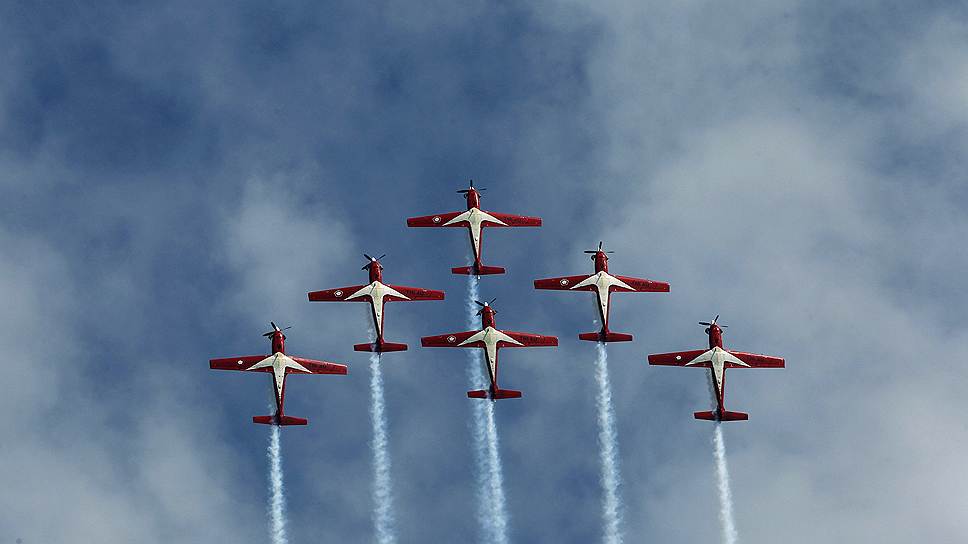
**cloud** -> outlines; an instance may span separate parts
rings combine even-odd
[[[695,541],[716,536],[714,487],[708,428],[689,415],[706,401],[702,373],[648,368],[645,353],[696,347],[706,341],[695,322],[722,312],[729,346],[787,356],[786,371],[730,372],[727,403],[752,419],[727,428],[740,535],[746,542],[823,540],[957,540],[966,533],[956,459],[967,438],[957,418],[963,284],[962,153],[962,18],[945,7],[766,4],[695,6],[612,2],[588,7],[554,2],[528,7],[392,7],[392,15],[352,7],[260,4],[231,11],[176,4],[160,8],[5,8],[0,39],[9,77],[0,84],[3,126],[0,130],[2,345],[23,363],[10,365],[0,401],[13,416],[6,420],[0,525],[31,541],[264,540],[265,433],[247,420],[264,408],[265,379],[207,371],[207,357],[266,349],[261,329],[268,319],[294,324],[288,344],[294,353],[351,364],[349,376],[292,379],[287,407],[312,419],[309,428],[283,431],[294,540],[365,540],[372,536],[365,357],[350,348],[366,334],[363,306],[308,304],[306,291],[364,282],[357,253],[387,251],[387,281],[447,290],[447,302],[390,306],[387,336],[412,348],[385,358],[389,432],[401,541],[450,541],[476,534],[462,353],[417,349],[418,336],[462,329],[464,281],[446,270],[464,260],[466,237],[455,232],[409,232],[404,217],[461,208],[454,191],[471,176],[490,189],[483,204],[491,210],[544,216],[545,227],[487,232],[485,259],[508,268],[507,277],[485,279],[486,296],[497,296],[502,328],[560,335],[560,348],[502,353],[502,380],[526,398],[497,406],[514,539],[587,543],[600,535],[591,348],[573,336],[593,328],[591,298],[530,291],[531,278],[591,270],[583,251],[602,239],[615,251],[614,271],[671,282],[669,295],[618,295],[612,309],[615,328],[635,334],[636,343],[609,347],[630,535],[656,541]]]

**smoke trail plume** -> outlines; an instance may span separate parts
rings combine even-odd
[[[503,486],[503,475],[493,402],[471,401],[472,413],[472,437],[479,505],[478,517],[483,533],[481,541],[489,543],[508,544],[508,517]],[[480,351],[476,349],[468,349],[469,363],[466,371],[471,389],[488,389],[488,384],[482,368],[483,364]],[[468,328],[474,329],[480,326],[475,301],[479,299],[478,278],[469,275],[467,310]]]
[[[392,500],[391,462],[388,449],[387,424],[385,413],[384,392],[379,353],[373,352],[370,356],[370,364],[371,378],[370,384],[371,394],[371,406],[370,410],[373,432],[372,446],[373,452],[373,477],[374,521],[376,533],[376,539],[379,544],[392,544],[396,541]]]
[[[285,502],[283,484],[283,476],[280,439],[280,427],[272,424],[267,455],[269,459],[269,466],[270,500],[268,509],[270,537],[272,544],[286,544],[287,540],[285,526],[286,522],[285,515]]]
[[[598,413],[600,457],[601,465],[601,482],[603,489],[602,510],[604,526],[603,543],[608,544],[622,544],[623,536],[621,531],[623,507],[619,489],[621,479],[618,455],[618,438],[615,426],[607,361],[606,344],[599,342],[597,346],[596,375],[598,386],[598,393],[596,401]]]
[[[717,481],[720,503],[720,511],[719,515],[722,528],[722,535],[724,544],[736,544],[738,536],[733,515],[732,501],[724,440],[721,424],[716,421],[713,440],[714,446],[714,453],[716,464]]]
[[[721,422],[715,422],[713,441],[717,478],[717,485],[720,503],[720,510],[719,515],[722,532],[722,541],[726,544],[735,544],[738,540],[738,535],[733,514],[732,500],[726,455],[725,443],[722,431]],[[710,393],[710,402],[711,410],[715,412],[718,408],[717,393],[715,384],[711,372],[706,374]]]

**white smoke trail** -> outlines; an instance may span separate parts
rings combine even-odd
[[[472,437],[479,505],[478,518],[483,532],[481,542],[507,544],[508,517],[503,486],[503,475],[493,402],[476,400],[471,401],[472,409]],[[478,349],[468,349],[469,363],[467,369],[468,381],[472,389],[488,389],[487,378],[483,373],[481,354]],[[480,325],[475,301],[479,299],[478,278],[469,275],[467,310],[468,328],[475,329]]]
[[[715,422],[713,439],[714,451],[714,456],[716,464],[717,483],[720,505],[719,519],[721,523],[723,544],[735,544],[738,540],[738,536],[733,515],[732,501],[729,478],[724,439],[720,422]],[[711,410],[715,412],[718,408],[717,393],[711,371],[707,376],[710,393]]]
[[[598,413],[601,472],[601,482],[603,489],[602,510],[604,526],[603,538],[604,544],[619,544],[623,543],[622,524],[623,507],[619,489],[621,479],[618,455],[618,438],[615,426],[607,361],[607,352],[605,343],[599,342],[597,346],[596,377],[598,384],[598,393],[596,401]]]
[[[379,353],[373,352],[370,356],[370,364],[371,378],[370,384],[371,394],[371,406],[370,410],[373,432],[372,446],[373,452],[373,477],[374,521],[376,533],[376,539],[379,544],[392,544],[396,542],[392,498],[391,461],[388,449],[387,422],[385,412],[384,392]]]
[[[732,500],[726,456],[725,444],[720,422],[716,422],[714,434],[714,452],[716,463],[717,481],[720,503],[720,519],[722,527],[722,536],[724,544],[735,544],[738,540],[738,536],[733,515]]]
[[[285,515],[285,499],[284,495],[282,461],[280,439],[280,427],[272,424],[267,455],[269,459],[269,466],[270,500],[268,509],[270,538],[272,544],[286,544],[287,540],[285,526],[286,522]]]

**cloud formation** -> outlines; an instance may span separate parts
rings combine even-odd
[[[0,49],[7,76],[0,81],[0,284],[3,345],[10,356],[0,400],[7,410],[0,456],[0,527],[25,541],[264,541],[264,430],[248,423],[269,394],[262,376],[209,373],[206,358],[266,350],[260,328],[270,319],[292,322],[289,347],[296,354],[351,364],[349,376],[290,379],[287,408],[312,420],[307,429],[284,429],[291,540],[365,541],[372,537],[365,358],[350,348],[366,336],[362,308],[308,304],[306,291],[364,282],[357,253],[386,251],[387,281],[447,290],[444,303],[390,306],[387,333],[412,347],[384,359],[387,410],[400,541],[453,541],[477,535],[462,353],[420,351],[416,338],[460,326],[464,280],[447,272],[463,260],[466,238],[455,232],[408,232],[405,216],[460,209],[455,190],[471,177],[487,188],[486,209],[543,216],[544,228],[486,233],[485,258],[509,269],[507,277],[483,279],[482,297],[498,297],[499,326],[561,336],[560,348],[502,354],[502,378],[526,397],[497,405],[512,541],[590,542],[601,535],[591,347],[574,338],[595,316],[591,300],[530,291],[531,278],[591,270],[582,251],[605,239],[616,272],[671,282],[669,295],[617,295],[611,319],[637,341],[609,349],[620,441],[627,536],[646,542],[716,539],[714,474],[708,453],[709,429],[690,415],[706,403],[700,372],[647,367],[645,353],[697,347],[706,341],[695,322],[722,312],[729,346],[787,357],[786,371],[730,371],[727,404],[751,414],[750,422],[726,426],[738,529],[745,542],[958,541],[968,534],[958,457],[968,439],[957,415],[963,374],[953,354],[962,343],[964,200],[966,18],[955,5],[748,3],[741,6],[609,2],[596,4],[352,6],[258,3],[231,10],[183,3],[160,6],[10,5],[0,8]]]

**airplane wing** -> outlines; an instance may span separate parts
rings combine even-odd
[[[391,288],[405,296],[412,301],[435,300],[443,300],[446,294],[442,291],[412,287],[393,285],[387,285]],[[404,300],[392,295],[386,296],[391,300]]]
[[[785,368],[785,360],[782,358],[728,350],[727,351],[747,364],[752,368]],[[728,363],[727,368],[744,368],[743,366],[732,363]]]
[[[615,277],[633,288],[635,292],[669,292],[670,290],[669,283],[631,277],[620,276],[616,275]],[[625,289],[616,286],[616,289],[621,291]]]
[[[477,341],[467,344],[461,345],[462,342],[481,331],[474,331],[458,332],[447,334],[423,337],[421,339],[421,345],[424,347],[483,347],[483,342]]]
[[[549,347],[558,345],[558,339],[554,336],[546,336],[537,334],[506,331],[500,331],[523,345],[519,345],[506,342],[502,342],[501,347],[540,347],[544,346]]]
[[[708,350],[699,349],[687,351],[658,354],[649,354],[648,361],[650,365],[677,366],[684,366],[697,357],[707,352]],[[697,363],[689,366],[705,368],[709,368],[711,364],[707,361],[705,362]]]
[[[269,357],[269,355],[257,355],[253,356],[245,356],[229,358],[224,358],[210,359],[210,369],[244,371],[253,365]]]
[[[370,299],[366,297],[359,297],[348,300],[345,297],[349,296],[367,286],[365,285],[358,285],[325,290],[309,292],[308,295],[310,301],[338,301],[361,302],[370,302]]]
[[[343,375],[347,374],[347,369],[346,365],[322,361],[308,359],[291,356],[289,357],[307,369],[313,374],[336,374]],[[301,373],[302,372],[288,367],[293,371]]]
[[[445,223],[465,212],[451,212],[447,213],[407,218],[407,225],[411,227],[467,227],[468,223],[462,220],[452,224]]]
[[[504,223],[503,225],[488,221],[484,224],[489,227],[540,227],[542,224],[542,220],[538,217],[522,216],[518,215],[497,213],[488,211],[487,214]]]
[[[592,284],[573,289],[574,286],[592,275],[577,275],[575,276],[568,276],[534,280],[534,287],[538,289],[563,290],[588,291],[594,291],[597,287]]]

